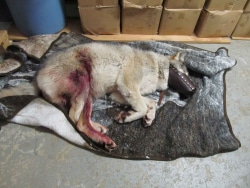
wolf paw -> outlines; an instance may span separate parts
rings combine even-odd
[[[155,114],[156,110],[155,103],[151,103],[148,105],[148,109],[147,113],[143,118],[143,123],[145,127],[151,126],[152,123],[155,118]]]
[[[110,151],[114,150],[117,146],[114,141],[113,142],[110,138],[110,141],[105,143],[105,148],[109,151]]]
[[[101,134],[99,132],[99,136],[98,134],[92,135],[90,135],[90,138],[92,138],[92,140],[99,144],[103,144],[105,148],[109,151],[110,151],[114,150],[117,146],[113,140],[109,137],[107,135]]]
[[[143,117],[143,125],[146,127],[151,126],[152,122],[153,122],[154,118],[150,117],[147,115]]]
[[[89,123],[91,124],[79,124],[77,125],[77,129],[78,129],[80,133],[84,133],[85,135],[86,136],[98,144],[104,145],[106,149],[110,151],[116,148],[116,145],[114,141],[108,136],[103,132],[107,131],[107,129],[103,126],[98,123],[94,122]]]
[[[104,145],[105,149],[108,149],[106,150],[110,151],[114,150],[117,146],[113,140],[109,137],[106,135],[101,133],[94,130],[86,130],[83,132],[79,132],[82,133],[83,133],[89,138],[96,143],[102,145]]]
[[[128,121],[126,120],[127,118],[128,117],[135,112],[131,110],[129,111],[122,111],[116,116],[115,121],[119,122],[117,123],[123,123]]]

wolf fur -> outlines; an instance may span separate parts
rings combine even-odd
[[[143,95],[151,93],[157,90],[167,90],[168,84],[169,68],[170,64],[175,67],[180,71],[187,74],[187,70],[179,58],[181,57],[179,53],[172,56],[166,56],[150,51],[145,51],[133,48],[127,45],[110,44],[93,42],[92,43],[75,46],[60,52],[57,52],[48,57],[45,61],[42,68],[38,72],[36,78],[37,87],[41,90],[45,98],[51,102],[57,104],[63,108],[67,108],[70,118],[77,126],[78,130],[84,133],[95,142],[104,144],[106,148],[110,150],[116,147],[115,142],[105,135],[107,128],[95,122],[91,121],[92,101],[109,93],[112,99],[122,104],[126,104],[131,106],[133,110],[127,111],[121,111],[115,119],[120,123],[127,123],[142,118],[145,126],[150,126],[155,118],[156,105],[153,100],[143,96]]]

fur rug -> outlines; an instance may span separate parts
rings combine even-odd
[[[186,98],[181,97],[175,92],[170,90],[165,96],[161,106],[157,109],[156,118],[151,127],[144,128],[140,120],[125,124],[118,124],[113,120],[115,116],[122,107],[112,102],[108,96],[104,99],[97,100],[94,105],[93,114],[93,120],[108,126],[109,131],[108,134],[117,144],[118,148],[111,152],[104,151],[102,147],[93,143],[91,144],[95,149],[89,150],[99,154],[114,157],[130,159],[173,160],[180,157],[190,156],[203,157],[210,156],[222,152],[234,151],[240,147],[240,142],[233,134],[230,123],[226,113],[225,94],[225,72],[236,64],[236,59],[228,57],[226,48],[220,48],[215,52],[211,52],[193,47],[185,44],[174,42],[162,42],[153,41],[149,42],[133,42],[127,43],[131,46],[145,50],[151,50],[164,55],[172,55],[179,51],[186,51],[185,63],[189,70],[191,79],[195,84],[197,89],[193,96]],[[91,40],[78,34],[73,33],[65,34],[58,36],[55,35],[46,37],[42,37],[43,42],[38,38],[32,38],[31,42],[39,45],[46,44],[35,53],[29,44],[29,40],[14,45],[20,48],[27,54],[27,59],[18,71],[0,78],[0,88],[9,87],[17,85],[21,82],[26,82],[32,80],[39,65],[33,58],[41,59],[54,52],[79,44],[91,42]],[[5,120],[13,117],[23,107],[36,97],[16,96],[9,98],[0,98],[0,118]],[[149,96],[157,101],[159,96],[157,92]],[[34,47],[36,50],[40,48]],[[36,40],[41,42],[36,43]]]

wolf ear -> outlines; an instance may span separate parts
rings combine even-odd
[[[172,56],[172,60],[175,60],[183,62],[185,61],[185,58],[187,54],[187,52],[183,51],[179,51],[181,52],[178,52],[174,55]]]
[[[170,65],[171,65],[177,69],[179,71],[187,75],[188,75],[188,71],[186,66],[185,65],[185,58],[187,54],[187,52],[183,51],[179,51],[181,52],[178,52],[170,57]]]

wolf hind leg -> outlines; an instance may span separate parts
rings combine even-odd
[[[77,123],[77,129],[81,132],[88,136],[89,138],[95,142],[100,144],[104,144],[106,149],[110,151],[114,149],[116,146],[115,142],[110,138],[106,135],[104,134],[107,130],[106,128],[98,123],[91,121],[92,103],[92,101],[89,97],[86,101],[86,103],[83,110],[80,115],[79,121]]]

